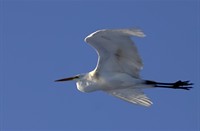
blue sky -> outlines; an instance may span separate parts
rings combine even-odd
[[[173,131],[195,131],[200,130],[200,100],[199,96],[200,90],[200,29],[200,19],[199,15],[200,9],[200,2],[196,0],[156,1],[138,1],[73,1],[55,0],[19,1],[3,0],[1,3],[1,32],[0,36],[1,42],[0,56],[1,60],[0,69],[1,70],[0,81],[1,102],[0,109],[1,130],[4,131],[30,131],[44,130],[48,131],[69,130],[87,130],[140,131],[155,130],[164,131],[168,130]],[[134,38],[144,63],[144,68],[140,75],[145,79],[167,82],[173,82],[179,80],[190,80],[195,83],[194,88],[190,91],[165,89],[149,89],[144,92],[150,97],[154,104],[148,108],[131,104],[108,95],[102,92],[86,93],[79,92],[76,88],[75,82],[61,83],[55,83],[54,80],[59,78],[66,77],[90,71],[95,68],[97,60],[97,56],[95,51],[83,41],[86,36],[99,29],[127,28],[128,27],[137,27],[142,29],[148,37],[142,38]]]

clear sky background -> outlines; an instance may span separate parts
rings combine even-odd
[[[200,130],[200,21],[200,2],[196,0],[152,1],[140,0],[120,1],[75,1],[53,0],[49,1],[45,0],[27,0],[26,2],[22,0],[2,0],[0,8],[1,15],[0,38],[1,45],[0,48],[0,96],[1,100],[0,111],[0,118],[1,122],[0,126],[2,131],[34,131],[85,130],[132,131],[142,131],[153,130],[162,131],[166,130],[173,131],[195,131]],[[144,91],[150,97],[154,104],[150,108],[135,105],[113,97],[102,92],[86,93],[79,92],[76,88],[75,82],[55,83],[55,79],[71,76],[81,73],[88,72],[95,68],[97,60],[97,56],[95,51],[83,41],[86,36],[99,29],[127,28],[128,27],[137,27],[142,29],[148,37],[142,38],[134,38],[144,63],[144,68],[140,75],[145,79],[155,80],[165,82],[174,82],[178,80],[190,80],[195,83],[194,88],[190,91],[166,89],[150,89]]]

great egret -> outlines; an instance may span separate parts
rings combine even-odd
[[[56,80],[56,82],[60,82],[64,81],[75,80],[78,90],[82,92],[91,92],[100,90],[122,99],[129,102],[145,106],[150,106],[152,103],[150,99],[144,94],[142,89],[147,88],[154,88],[158,87],[175,89],[179,89],[190,90],[192,83],[189,83],[189,81],[178,81],[174,83],[163,83],[149,80],[145,80],[141,79],[139,73],[143,66],[142,61],[139,55],[136,47],[134,43],[131,39],[131,36],[143,37],[146,35],[139,29],[128,28],[130,29],[109,29],[99,30],[91,34],[85,38],[85,42],[89,44],[94,47],[98,55],[98,62],[96,68],[92,71],[88,73],[84,74],[80,74],[72,77]]]

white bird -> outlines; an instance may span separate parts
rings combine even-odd
[[[84,74],[80,74],[75,76],[57,80],[55,82],[74,80],[76,81],[76,84],[79,91],[84,92],[102,91],[129,102],[145,106],[151,106],[152,102],[143,92],[143,88],[153,88],[160,87],[164,88],[183,89],[188,90],[193,87],[188,86],[193,84],[188,81],[178,81],[174,83],[164,83],[141,79],[139,73],[143,66],[142,61],[139,55],[136,47],[134,43],[131,38],[131,36],[144,37],[145,35],[140,29],[131,28],[127,29],[107,29],[99,30],[91,34],[85,38],[85,42],[89,44],[94,47],[98,55],[98,62],[96,67],[93,71]]]

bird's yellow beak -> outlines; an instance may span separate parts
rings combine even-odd
[[[64,78],[56,80],[54,81],[57,82],[70,81],[76,79],[80,78],[78,77],[80,76],[74,76],[72,77]]]

